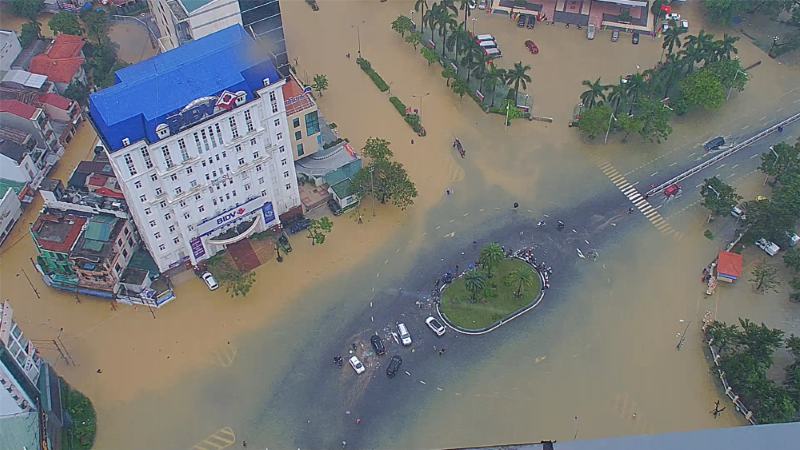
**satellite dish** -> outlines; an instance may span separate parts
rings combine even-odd
[[[306,86],[305,88],[304,86],[303,93],[310,93],[312,92],[312,88],[310,86]]]

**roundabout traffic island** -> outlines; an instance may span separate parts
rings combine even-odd
[[[505,258],[497,263],[491,270],[491,276],[483,269],[468,270],[442,288],[438,308],[442,319],[450,326],[460,332],[468,334],[482,334],[493,330],[534,308],[540,301],[544,294],[542,287],[542,279],[538,271],[528,263],[518,258]]]

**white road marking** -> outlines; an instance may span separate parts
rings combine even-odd
[[[793,102],[794,103],[800,103],[800,99],[798,99]]]
[[[749,158],[751,159],[755,158],[761,155],[757,154],[754,154],[756,155],[753,155]]]
[[[451,219],[449,223],[453,223],[454,222],[454,218],[452,221]]]
[[[441,228],[441,226],[437,226],[436,228],[437,230]]]
[[[767,116],[765,116],[761,118],[760,121],[763,121],[767,119]]]
[[[423,380],[419,380],[420,383],[424,385],[426,384]]]
[[[380,273],[377,273],[376,276],[376,278],[379,277]]]
[[[689,155],[687,156],[690,158],[692,157],[697,153],[695,152]]]
[[[663,205],[664,204],[660,205],[654,208],[654,210],[656,210],[660,209]]]
[[[442,389],[437,387],[436,389],[441,392],[442,391],[444,391]]]
[[[726,164],[724,163],[718,166],[717,167],[716,169],[722,169],[720,168],[725,167]]]
[[[480,209],[479,212],[483,212],[486,210],[484,209]]]
[[[675,162],[673,163],[668,167],[672,167],[678,164],[679,163]]]
[[[785,108],[780,108],[775,111],[778,112],[779,112],[783,110]]]
[[[638,185],[640,181],[636,181],[636,182],[631,185],[634,186]]]
[[[651,173],[651,177],[652,177],[658,174],[659,172],[658,171],[652,174]]]
[[[732,165],[732,169],[734,169],[740,165],[738,164],[737,164],[733,166]]]
[[[749,128],[750,125],[746,125],[741,129],[743,130]]]
[[[466,213],[462,216],[464,217],[468,216],[469,213]]]
[[[388,264],[389,260],[387,259],[384,264],[384,265]]]
[[[704,185],[704,183],[701,183],[697,185],[696,184],[696,188],[698,188]]]

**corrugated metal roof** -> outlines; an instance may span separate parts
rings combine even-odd
[[[90,240],[106,242],[110,239],[111,232],[118,218],[112,216],[110,221],[108,216],[95,216],[88,222],[85,234],[85,238],[88,242]],[[85,245],[84,248],[94,249]]]

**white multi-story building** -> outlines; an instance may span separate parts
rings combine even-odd
[[[89,96],[90,117],[102,140],[143,242],[163,273],[183,263],[195,265],[235,242],[280,224],[279,216],[299,207],[300,201],[281,86],[285,84],[267,56],[258,54],[256,44],[239,24],[118,71],[116,85]]]

